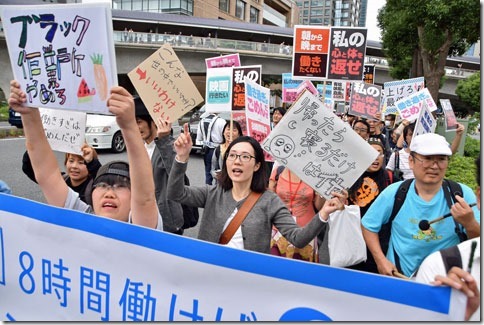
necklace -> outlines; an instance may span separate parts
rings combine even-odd
[[[292,190],[292,183],[291,174],[290,170],[288,170],[289,180],[289,198],[290,196],[289,208],[290,212],[294,215],[293,212],[293,207],[294,201],[296,197],[300,187],[302,183],[303,182],[299,179],[298,185],[294,193]]]

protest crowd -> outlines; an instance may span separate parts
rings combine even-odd
[[[475,192],[467,185],[445,178],[450,159],[457,152],[465,127],[457,122],[452,143],[432,130],[425,132],[419,131],[420,117],[406,118],[395,112],[387,113],[380,107],[372,116],[355,114],[350,109],[338,114],[331,109],[323,119],[318,111],[311,117],[321,125],[331,119],[333,125],[327,128],[318,127],[320,137],[334,140],[344,132],[348,147],[359,147],[368,157],[351,157],[354,161],[368,161],[360,173],[348,180],[349,186],[334,186],[324,190],[313,183],[321,174],[315,176],[306,169],[314,162],[300,159],[305,171],[295,168],[296,161],[288,153],[307,145],[309,153],[317,155],[330,149],[321,147],[315,154],[310,149],[309,132],[286,134],[286,142],[282,145],[283,130],[291,129],[291,123],[302,110],[301,97],[308,96],[309,89],[298,94],[294,106],[272,107],[265,141],[251,126],[253,122],[247,118],[247,125],[220,117],[215,110],[200,119],[196,140],[203,147],[205,183],[199,184],[189,183],[186,173],[194,144],[187,123],[178,137],[172,135],[172,119],[155,115],[142,94],[132,94],[124,87],[112,85],[108,92],[106,102],[107,110],[115,116],[126,143],[128,161],[112,161],[101,165],[95,149],[84,143],[79,154],[66,153],[63,173],[45,134],[39,109],[28,103],[28,95],[18,80],[11,80],[8,105],[21,115],[25,134],[26,151],[21,163],[24,174],[39,185],[48,204],[182,236],[185,229],[199,225],[198,239],[232,248],[350,269],[436,285],[446,285],[463,292],[467,297],[465,320],[480,320],[480,187]],[[460,252],[449,265],[442,252],[451,248]],[[356,228],[341,228],[335,237],[336,223],[344,222],[356,221]],[[338,250],[338,240],[352,242],[355,248]],[[9,186],[0,180],[0,192],[11,193]],[[475,179],[480,186],[480,158],[476,162],[478,174]],[[343,178],[345,163],[336,158]],[[345,262],[336,264],[336,252]],[[472,269],[465,267],[475,258],[476,262]],[[247,94],[254,93],[248,90],[252,85],[246,81]],[[131,31],[126,30],[126,37],[131,38]],[[286,155],[278,154],[279,146]],[[356,165],[348,163],[348,171]],[[280,51],[287,51],[282,43]]]

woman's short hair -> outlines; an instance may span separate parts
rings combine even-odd
[[[241,126],[238,121],[232,120],[233,126],[234,127],[236,128],[239,134],[239,136],[242,136],[243,134]],[[222,135],[223,139],[223,142],[221,143],[224,143],[228,140],[225,137],[225,133],[224,135],[226,128],[228,128],[230,125],[230,121],[227,121],[223,129]]]
[[[249,136],[240,136],[230,143],[230,144],[226,150],[223,159],[223,164],[220,178],[218,183],[224,190],[228,190],[233,187],[233,183],[228,174],[226,164],[228,154],[231,150],[233,146],[237,144],[243,142],[247,142],[254,148],[255,163],[260,163],[260,166],[258,170],[254,172],[250,188],[253,192],[261,193],[266,190],[267,179],[266,166],[265,161],[264,152],[260,144],[253,138]]]
[[[75,157],[79,159],[84,160],[84,157],[81,155],[70,153],[65,153],[64,165],[66,165],[67,162],[70,156]],[[93,149],[93,160],[96,159],[98,159],[98,156],[96,150]],[[86,164],[87,166],[87,163]]]
[[[403,131],[404,141],[410,131],[413,133],[415,128],[416,123],[414,122],[415,123],[411,123],[404,127]]]

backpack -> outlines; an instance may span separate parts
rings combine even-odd
[[[182,204],[181,204],[183,211],[184,225],[183,223],[182,229],[185,229],[193,227],[198,223],[199,217],[198,207],[193,207]],[[189,186],[190,184],[189,178],[185,175],[184,176],[184,184]]]
[[[400,184],[395,196],[394,204],[392,210],[389,221],[382,226],[379,233],[379,239],[382,250],[385,256],[387,254],[391,232],[392,223],[404,202],[410,185],[414,179],[407,179]],[[444,179],[442,186],[443,186],[445,198],[449,207],[451,207],[456,195],[462,196],[462,189],[459,183],[446,179]],[[463,231],[461,225],[454,220],[455,224],[455,231],[461,242],[467,239],[467,235]],[[398,254],[394,250],[395,265],[400,272],[401,270]]]

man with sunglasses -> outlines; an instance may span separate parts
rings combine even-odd
[[[444,137],[433,133],[427,133],[415,137],[411,142],[409,164],[416,178],[411,182],[400,210],[395,216],[391,225],[391,233],[388,252],[385,256],[381,247],[378,234],[382,228],[389,220],[401,182],[394,183],[384,190],[369,209],[362,220],[363,234],[367,245],[377,264],[379,273],[386,275],[394,275],[398,272],[408,276],[412,275],[426,256],[435,251],[458,244],[461,240],[455,231],[456,227],[463,227],[468,238],[474,238],[480,236],[480,215],[477,208],[470,209],[469,205],[476,202],[476,196],[468,186],[460,183],[462,194],[455,196],[451,211],[452,216],[431,224],[429,229],[425,230],[419,229],[419,221],[424,220],[434,220],[448,213],[449,208],[444,191],[449,190],[444,181],[444,177],[452,152],[449,145]]]

